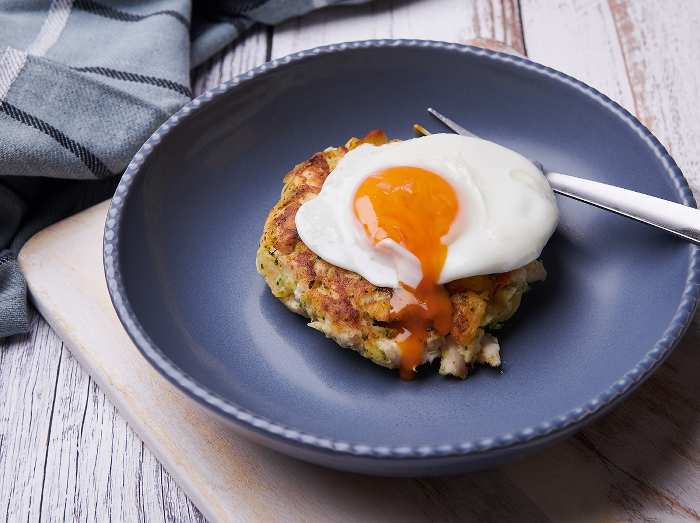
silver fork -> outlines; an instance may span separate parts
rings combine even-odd
[[[641,193],[602,183],[544,170],[542,164],[536,160],[530,160],[543,172],[554,192],[639,221],[666,231],[696,244],[700,244],[700,210],[673,202]],[[429,112],[458,134],[478,138],[477,136],[452,120],[429,107]],[[423,129],[417,126],[418,130]]]

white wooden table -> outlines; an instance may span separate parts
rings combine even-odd
[[[326,9],[271,29],[257,27],[194,73],[196,95],[269,59],[321,44],[373,38],[419,38],[464,43],[497,40],[538,62],[559,69],[597,88],[637,116],[665,144],[698,195],[700,177],[700,2],[693,0],[392,0],[379,0],[364,6]],[[448,504],[453,512],[417,511],[407,519],[422,521],[445,519],[491,521],[691,521],[700,520],[700,319],[696,317],[683,341],[662,368],[620,407],[572,438],[530,458],[495,469],[444,480],[377,480],[320,471],[332,482],[345,487],[336,489],[338,507],[362,499],[361,485],[386,489],[391,500],[404,488]],[[187,497],[40,315],[33,310],[30,334],[0,341],[0,521],[206,521],[203,515]],[[281,512],[240,512],[243,520],[284,520],[284,492],[279,493]],[[306,520],[328,520],[329,513],[308,512]],[[254,508],[259,499],[241,499]],[[381,497],[373,496],[366,503],[380,503]]]

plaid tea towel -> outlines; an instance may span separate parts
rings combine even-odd
[[[218,52],[254,23],[273,24],[326,5],[360,3],[367,0],[223,0],[194,3],[188,0],[0,0],[0,338],[28,331],[26,285],[15,257],[24,243],[38,230],[111,196],[121,174],[139,148],[158,126],[191,99],[190,69]]]

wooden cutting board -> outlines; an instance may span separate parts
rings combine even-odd
[[[102,261],[102,233],[109,202],[105,202],[42,231],[26,244],[19,257],[34,304],[115,406],[209,521],[456,521],[468,518],[479,521],[542,521],[568,519],[603,521],[652,517],[691,519],[697,514],[700,483],[700,426],[687,420],[696,420],[700,406],[698,390],[700,330],[696,320],[672,358],[622,406],[576,436],[532,457],[495,469],[445,478],[413,479],[376,478],[334,471],[289,458],[239,437],[220,421],[204,413],[149,365],[132,343],[114,312],[104,279]]]

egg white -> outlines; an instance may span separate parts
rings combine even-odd
[[[448,180],[458,193],[460,209],[457,218],[458,222],[442,240],[448,247],[447,257],[438,282],[442,284],[469,276],[506,272],[521,267],[536,259],[557,226],[558,214],[554,195],[542,172],[526,158],[500,145],[480,139],[450,134],[434,134],[429,136],[377,146],[364,144],[345,155],[327,178],[318,196],[302,205],[296,216],[296,227],[303,242],[317,255],[332,264],[358,273],[376,286],[395,288],[400,287],[399,282],[415,287],[422,277],[419,261],[414,255],[392,240],[383,240],[374,249],[354,213],[353,204],[355,191],[365,178],[389,167],[410,166],[429,170]]]

